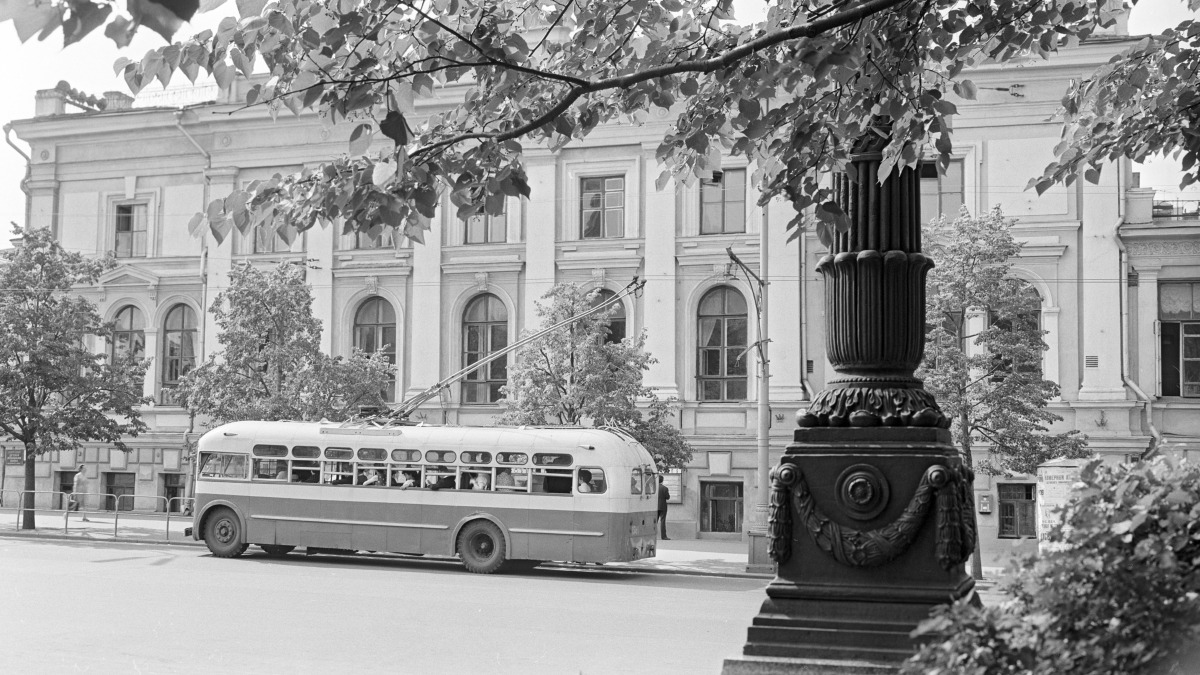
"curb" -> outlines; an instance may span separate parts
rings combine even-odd
[[[769,580],[774,578],[775,574],[696,570],[631,565],[622,563],[609,563],[598,566],[585,563],[555,562],[545,562],[538,566],[543,568],[568,570],[694,576]],[[206,544],[200,541],[188,540],[183,541],[143,538],[124,538],[108,536],[104,538],[95,538],[78,535],[16,531],[0,531],[0,538],[27,539],[34,539],[69,542],[109,543],[143,545],[161,545],[205,548]],[[453,558],[436,556],[423,556],[430,560],[453,560]],[[367,558],[371,554],[360,554]]]

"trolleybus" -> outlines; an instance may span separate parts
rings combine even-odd
[[[189,533],[218,557],[236,557],[253,544],[278,557],[304,546],[309,553],[363,551],[458,556],[471,573],[492,573],[508,560],[516,567],[536,561],[613,562],[655,556],[657,483],[653,459],[645,448],[623,431],[608,428],[464,427],[403,423],[381,426],[369,423],[237,422],[214,428],[199,440],[196,467],[194,521]]]

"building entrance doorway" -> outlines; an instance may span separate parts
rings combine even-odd
[[[114,473],[105,473],[105,486],[106,500],[106,510],[112,511],[117,509],[118,503],[122,511],[132,510],[134,499],[120,499],[124,495],[133,495],[135,491],[135,477],[133,473]]]
[[[184,474],[174,474],[162,473],[163,489],[163,495],[166,499],[166,510],[172,513],[177,513],[182,511],[182,498],[184,495]]]
[[[701,501],[701,516],[700,531],[708,533],[742,533],[743,498],[743,486],[741,482],[718,482],[700,481]]]

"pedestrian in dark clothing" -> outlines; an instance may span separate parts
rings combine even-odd
[[[666,529],[666,521],[668,506],[668,501],[670,498],[669,490],[664,483],[664,477],[660,474],[658,477],[659,482],[658,491],[658,507],[657,518],[660,525],[660,539],[665,540],[669,540]]]

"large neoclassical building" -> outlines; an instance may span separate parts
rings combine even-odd
[[[58,489],[80,466],[109,493],[145,495],[143,509],[186,492],[188,416],[171,395],[179,377],[217,345],[209,307],[235,265],[307,260],[325,350],[383,349],[395,365],[395,400],[408,398],[535,326],[535,302],[561,281],[617,293],[635,276],[647,281],[641,296],[624,301],[613,330],[646,332],[648,349],[656,359],[645,382],[678,402],[677,422],[694,447],[693,462],[673,476],[669,523],[672,537],[742,537],[761,488],[755,470],[759,372],[752,357],[737,357],[759,338],[754,288],[731,266],[727,248],[769,281],[771,462],[788,444],[795,414],[831,373],[824,355],[822,281],[813,269],[823,249],[811,233],[788,242],[786,205],[759,206],[741,157],[727,158],[721,182],[655,189],[655,150],[671,120],[665,112],[641,126],[609,125],[559,152],[531,148],[525,157],[533,196],[508,200],[505,215],[461,221],[443,207],[423,244],[313,229],[289,245],[272,233],[196,238],[187,233],[190,216],[237,185],[315,164],[345,151],[349,128],[324,126],[313,114],[274,121],[260,109],[241,110],[246,81],[225,90],[210,86],[132,98],[109,92],[104,111],[79,110],[62,90],[40,91],[34,118],[12,123],[17,136],[30,145],[29,226],[53,228],[66,248],[94,255],[112,252],[121,263],[93,288],[81,289],[118,328],[113,341],[96,349],[131,349],[153,359],[144,388],[154,401],[143,410],[152,431],[132,440],[129,455],[98,446],[46,458],[36,466],[39,489]],[[1060,128],[1050,120],[1069,79],[1081,77],[1124,47],[1126,38],[1112,35],[1023,67],[980,67],[974,74],[979,99],[959,103],[954,160],[945,175],[923,171],[923,216],[1002,206],[1025,245],[1015,271],[1039,292],[1048,348],[1041,367],[1063,390],[1053,407],[1064,419],[1060,428],[1085,431],[1094,451],[1118,457],[1144,452],[1155,439],[1200,446],[1200,228],[1193,209],[1152,208],[1154,194],[1139,189],[1128,165],[1110,166],[1100,183],[1054,188],[1039,197],[1024,185],[1050,161]],[[1031,476],[979,476],[980,522],[988,564],[1013,541],[1035,536],[1036,484]],[[433,423],[492,425],[507,372],[500,362],[474,373],[417,413]],[[416,102],[417,117],[443,109],[458,93],[447,89],[444,97]],[[5,488],[19,488],[21,466],[7,465]]]

